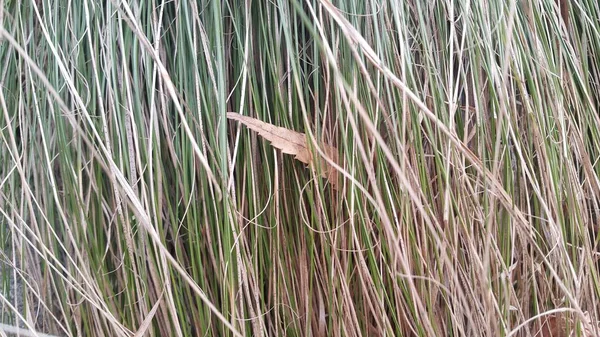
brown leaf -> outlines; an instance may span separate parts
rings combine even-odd
[[[536,325],[533,336],[540,337],[569,337],[577,335],[574,330],[575,326],[575,322],[571,319],[568,319],[560,314],[553,314],[541,318],[540,324]],[[592,337],[596,335],[589,329],[593,324],[589,316],[589,312],[585,312],[584,315],[587,322],[584,324],[582,334],[579,336],[586,337]]]
[[[279,149],[284,153],[294,155],[296,159],[310,166],[314,170],[318,170],[329,181],[333,188],[337,189],[338,185],[337,170],[332,166],[315,151],[313,153],[304,133],[300,133],[286,128],[276,126],[251,117],[241,115],[237,113],[227,112],[227,118],[240,122],[250,129],[256,132],[265,139],[269,141],[275,147]],[[322,150],[334,163],[338,164],[338,151],[335,147],[326,144],[319,146]]]
[[[563,317],[555,315],[549,315],[541,319],[541,323],[534,334],[534,336],[543,337],[567,337],[569,336],[566,330],[566,321]]]

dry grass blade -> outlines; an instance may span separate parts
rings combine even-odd
[[[42,333],[29,330],[0,323],[0,335],[10,334],[14,334],[20,336],[27,337],[31,336],[32,337],[58,337],[56,336]]]
[[[331,0],[235,1],[66,2],[2,1],[0,41],[0,144],[0,335],[66,336],[428,336],[583,337],[600,336],[599,216],[600,210],[600,118],[598,112],[600,73],[600,8],[597,0],[501,1],[335,1]]]
[[[148,329],[151,325],[154,317],[159,307],[162,302],[162,298],[164,294],[164,290],[158,299],[155,304],[150,311],[135,334],[134,337],[141,337],[145,335]]]
[[[226,114],[229,119],[235,120],[240,122],[250,129],[256,132],[262,137],[270,142],[275,147],[279,149],[284,153],[294,155],[296,159],[306,164],[318,172],[329,181],[333,188],[338,189],[338,177],[336,169],[312,151],[305,134],[267,123],[251,117],[241,115],[237,113],[230,112]],[[325,144],[321,145],[323,151],[334,163],[339,164],[338,151],[335,147]]]

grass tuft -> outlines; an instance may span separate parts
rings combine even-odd
[[[600,85],[600,6],[596,0],[454,1],[332,1],[328,0],[218,1],[7,1],[0,4],[0,333],[42,336],[544,336],[552,331],[586,337],[600,335],[600,280],[598,271],[600,215]],[[320,155],[324,143],[339,150],[337,189],[314,171],[226,117],[230,111],[302,133]]]

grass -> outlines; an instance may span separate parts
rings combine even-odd
[[[223,1],[6,1],[1,2],[0,66],[0,331],[65,336],[535,336],[546,317],[578,336],[599,335],[600,307],[597,240],[600,209],[600,115],[600,7],[596,0],[456,1],[334,1],[323,0]],[[316,148],[325,143],[338,147],[341,186],[336,190],[319,175],[225,116],[229,110],[303,133]]]

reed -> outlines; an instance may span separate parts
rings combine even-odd
[[[418,1],[329,0],[97,1],[0,1],[0,267],[0,330],[23,329],[30,335],[83,336],[531,336],[555,329],[581,336],[600,335],[600,285],[596,234],[600,202],[600,115],[600,6],[596,0]],[[318,169],[311,170],[254,132],[226,118],[229,111],[305,135],[313,155],[323,155],[323,143],[337,150],[334,188]]]

